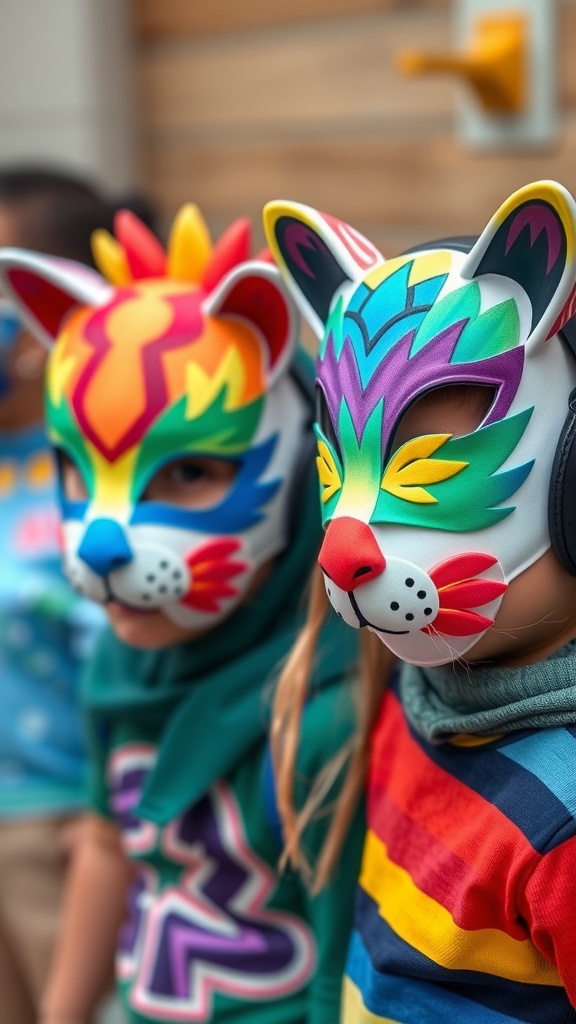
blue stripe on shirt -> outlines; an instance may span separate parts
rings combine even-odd
[[[404,995],[409,1006],[412,1000],[412,986],[430,985],[439,992],[439,1000],[448,996],[447,989],[473,1004],[479,1004],[496,1016],[487,1018],[491,1020],[507,1019],[506,1013],[512,1005],[519,1020],[528,1024],[549,1024],[556,1021],[576,1024],[576,1012],[571,1008],[564,988],[549,986],[527,984],[476,971],[444,968],[399,937],[381,916],[375,903],[367,893],[359,888],[356,905],[356,935],[376,974],[381,978],[386,973],[402,979]],[[384,1017],[394,1016],[385,1004],[378,1009]]]
[[[373,966],[358,931],[353,933],[350,946],[346,973],[362,994],[363,1003],[371,1013],[384,1018],[391,1018],[402,1024],[520,1024],[521,1018],[501,1014],[430,983],[400,975],[392,976],[379,974]],[[550,1015],[546,1020],[542,1017],[542,1024],[550,1024]]]
[[[564,728],[552,728],[538,731],[502,748],[501,754],[522,767],[539,780],[564,806],[572,818],[576,818],[576,737]]]

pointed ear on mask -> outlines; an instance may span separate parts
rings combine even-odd
[[[15,248],[0,249],[0,289],[4,295],[13,301],[32,333],[47,347],[51,347],[61,331],[64,320],[73,309],[85,306],[99,307],[111,299],[113,288],[95,271],[79,263]]]
[[[264,208],[264,226],[268,244],[283,277],[305,317],[318,337],[322,337],[334,296],[348,282],[360,281],[370,269],[383,262],[384,258],[372,244],[353,228],[341,221],[301,204],[275,200]]]
[[[223,277],[216,288],[208,295],[203,304],[204,312],[210,317],[235,318],[248,322],[257,332],[265,348],[267,363],[267,377],[269,384],[274,383],[290,364],[298,342],[299,317],[295,306],[276,268],[269,263],[258,260],[252,260],[241,264]]]
[[[492,274],[512,279],[520,285],[530,300],[532,316],[528,342],[542,341],[554,335],[574,313],[575,299],[573,292],[576,279],[576,203],[568,191],[554,181],[539,181],[518,190],[499,208],[470,252],[461,270],[462,277],[469,280]]]

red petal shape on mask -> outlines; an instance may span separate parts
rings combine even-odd
[[[223,599],[227,597],[234,597],[238,592],[236,588],[225,584],[205,584],[201,583],[196,585],[182,601],[181,603],[189,607],[206,612],[218,612]]]
[[[449,636],[467,636],[483,632],[493,625],[494,620],[474,612],[470,611],[451,610],[441,609],[436,617],[433,624],[424,627],[422,631],[431,635],[438,633]]]
[[[239,541],[230,539],[224,540],[209,542],[193,550],[186,558],[187,565],[191,567],[208,562],[222,561],[230,555],[235,553],[240,549],[241,545]]]
[[[507,588],[507,584],[502,581],[496,581],[481,579],[476,579],[460,582],[441,588],[439,592],[440,608],[445,609],[459,609],[464,610],[472,608],[476,608],[489,603],[503,594]]]
[[[438,590],[440,609],[433,623],[423,628],[423,632],[432,635],[436,633],[452,636],[471,636],[485,631],[493,625],[495,620],[472,610],[486,605],[502,596],[508,588],[504,581],[478,578],[479,574],[497,564],[498,560],[495,556],[479,552],[469,552],[449,558],[433,569],[429,575]]]
[[[269,248],[265,247],[256,254],[255,259],[259,261],[267,262],[273,264],[274,264],[274,258]]]
[[[249,218],[240,218],[232,223],[221,236],[215,245],[208,264],[204,272],[202,283],[203,287],[208,294],[214,289],[226,274],[241,263],[246,261],[250,258],[251,235],[251,224]]]
[[[192,552],[185,561],[192,570],[192,581],[188,593],[181,599],[181,603],[189,607],[206,612],[218,612],[224,598],[237,596],[238,589],[227,581],[247,570],[248,564],[241,561],[231,561],[228,556],[237,552],[242,547],[239,541],[230,539],[206,543]]]
[[[494,556],[483,553],[473,552],[453,556],[434,568],[429,575],[438,590],[449,585],[471,579],[497,563],[498,559]]]
[[[116,237],[124,250],[133,280],[157,277],[163,277],[166,272],[167,259],[165,251],[157,238],[137,216],[129,210],[121,210],[116,215],[114,221],[114,228]]]
[[[217,562],[212,561],[210,562],[201,563],[194,567],[194,575],[199,584],[204,583],[208,581],[227,580],[239,574],[247,568],[246,563],[240,562],[225,561]]]

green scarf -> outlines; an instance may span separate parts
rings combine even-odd
[[[297,533],[258,593],[226,621],[198,640],[151,652],[128,647],[107,630],[86,679],[85,696],[91,732],[98,735],[116,720],[129,719],[132,723],[158,727],[161,736],[157,761],[144,789],[138,813],[163,826],[199,799],[217,779],[223,778],[268,731],[270,701],[266,699],[266,687],[293,643],[306,617],[306,585],[319,548],[321,534],[316,476],[311,474],[297,511]],[[312,686],[322,687],[350,672],[357,658],[356,634],[333,615],[323,628]]]
[[[402,665],[400,680],[402,700],[408,719],[418,733],[431,742],[441,742],[456,734],[490,735],[507,733],[523,729],[552,727],[576,723],[576,641],[572,641],[544,661],[520,668],[466,667],[453,664],[432,668],[420,668],[410,665]]]

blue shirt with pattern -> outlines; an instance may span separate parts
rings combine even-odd
[[[101,620],[100,610],[76,597],[62,576],[58,538],[59,522],[53,457],[41,427],[35,427],[15,434],[0,434],[0,818],[51,816],[79,809],[85,800],[86,753],[78,694],[81,669]]]

